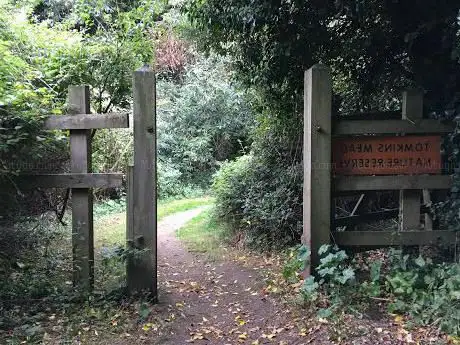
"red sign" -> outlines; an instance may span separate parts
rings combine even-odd
[[[371,136],[369,137],[359,137],[334,139],[332,149],[333,155],[332,159],[334,173],[338,175],[393,175],[404,174],[408,175],[419,174],[441,174],[441,136],[416,136],[382,137]]]

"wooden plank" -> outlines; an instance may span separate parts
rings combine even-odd
[[[443,123],[437,120],[431,119],[423,119],[414,121],[404,120],[377,120],[375,121],[359,120],[352,121],[344,120],[335,121],[333,129],[333,135],[354,135],[377,134],[423,134],[450,133],[455,129],[455,125],[450,123]]]
[[[412,189],[410,190],[400,190],[400,230],[405,231],[409,229],[420,229],[421,224],[420,219],[421,191]],[[402,111],[402,119],[409,121],[417,121],[423,119],[423,91],[420,89],[411,89],[403,92]],[[429,145],[432,147],[432,151],[423,152],[427,155],[427,159],[433,160],[434,166],[429,163],[429,167],[437,168],[439,174],[441,170],[441,161],[440,150],[441,152],[440,137],[435,145]],[[405,136],[401,138],[405,141],[409,141],[411,137]],[[431,169],[427,169],[426,173],[435,173],[435,171],[428,171]],[[423,156],[417,159],[423,161]],[[416,158],[416,154],[414,154],[414,158]]]
[[[94,251],[93,228],[93,197],[92,190],[87,188],[72,188],[72,235],[73,257],[73,278],[74,284],[83,290],[91,290],[94,282]],[[71,173],[90,173],[92,168],[91,159],[91,131],[87,130],[75,129],[70,132]],[[69,112],[75,114],[86,114],[90,112],[89,86],[71,86],[69,89]]]
[[[437,231],[356,231],[334,232],[332,236],[337,245],[344,246],[365,246],[374,247],[397,246],[401,245],[408,246],[415,246],[444,243],[442,244],[452,245],[456,243],[456,232],[443,230]]]
[[[334,173],[340,175],[395,175],[406,174],[410,175],[417,174],[440,174],[442,165],[441,156],[441,136],[397,136],[392,137],[384,136],[365,136],[361,137],[334,138],[332,146],[332,157]]]
[[[381,120],[387,120],[392,119],[401,120],[401,110],[397,111],[371,111],[358,113],[342,114],[335,116],[333,120],[362,120],[370,121]]]
[[[453,183],[452,176],[448,175],[396,175],[394,176],[340,176],[334,178],[334,191],[340,192],[343,191],[347,191],[384,190],[418,189],[450,189]]]
[[[420,221],[421,191],[416,189],[411,189],[407,190],[400,190],[400,225],[401,231],[407,231],[411,229],[420,230],[421,223]]]
[[[114,128],[129,128],[129,113],[107,113],[105,114],[86,114],[64,115],[53,115],[46,118],[44,125],[44,129],[63,129],[61,130],[70,129],[91,129]]]
[[[123,178],[123,174],[117,173],[65,173],[61,174],[50,174],[28,175],[22,175],[15,179],[15,183],[21,188],[27,189],[34,188],[114,188],[122,186]]]
[[[310,275],[312,267],[317,267],[319,261],[318,251],[321,245],[330,243],[331,211],[331,110],[331,72],[329,67],[322,65],[315,65],[305,73],[304,92],[304,164],[303,213],[303,242],[311,251],[310,267],[307,268],[305,274]]]
[[[134,181],[133,194],[133,218],[134,240],[136,248],[142,251],[135,261],[135,264],[129,272],[128,281],[128,288],[131,293],[142,290],[149,290],[153,298],[157,299],[157,238],[156,215],[156,125],[155,90],[155,72],[146,66],[134,72],[133,81],[133,90],[134,96],[133,111],[134,133],[134,160],[133,177]]]

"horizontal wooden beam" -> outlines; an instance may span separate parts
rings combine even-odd
[[[431,190],[440,189],[451,189],[453,181],[452,176],[448,175],[396,175],[394,176],[340,176],[334,178],[334,191],[352,191],[357,190],[361,191],[370,190],[394,190],[417,189],[427,189]]]
[[[376,134],[423,134],[446,133],[452,132],[455,128],[455,125],[451,123],[443,123],[437,120],[431,119],[424,119],[412,121],[408,120],[396,120],[377,120],[373,121],[363,120],[339,120],[333,123],[333,135],[353,135]]]
[[[70,129],[91,129],[114,128],[129,128],[129,113],[107,113],[105,114],[86,114],[64,115],[53,115],[48,117],[45,121],[44,125],[45,129],[63,129],[61,130]]]
[[[397,111],[373,111],[357,113],[341,114],[336,115],[333,119],[338,121],[361,120],[371,121],[380,120],[387,120],[391,119],[395,120],[399,120],[402,118],[402,114],[401,110]]]
[[[447,244],[455,244],[457,234],[453,231],[440,230],[426,231],[420,231],[415,231],[355,231],[332,232],[333,241],[340,246],[360,246],[379,247],[403,245],[410,246],[426,245],[442,243]]]
[[[38,188],[109,188],[122,186],[123,178],[123,174],[117,173],[67,173],[63,174],[51,174],[29,175],[21,175],[16,178],[15,181],[19,188],[27,189]]]

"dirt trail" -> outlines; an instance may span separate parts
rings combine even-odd
[[[178,345],[192,343],[201,344],[250,344],[258,339],[260,344],[287,341],[286,344],[303,344],[296,336],[298,329],[284,329],[289,311],[264,295],[262,291],[263,280],[258,270],[243,268],[232,262],[207,262],[204,257],[189,253],[175,236],[174,232],[205,209],[201,208],[166,217],[158,226],[159,302],[156,311],[167,316],[167,325],[160,338],[152,339],[146,343]]]
[[[262,258],[251,258],[251,264],[244,267],[236,260],[209,261],[204,255],[190,253],[176,237],[175,232],[207,207],[203,207],[169,216],[159,223],[158,229],[159,303],[151,307],[152,330],[142,330],[142,324],[126,338],[116,340],[112,338],[109,345],[154,344],[169,345],[204,344],[229,345],[238,344],[255,345],[266,344],[289,345],[330,345],[334,344],[353,345],[395,345],[413,343],[410,332],[404,329],[403,323],[384,319],[375,319],[343,314],[334,321],[319,320],[308,310],[299,308],[266,294],[266,283],[264,273],[269,267],[259,264]],[[421,340],[431,337],[428,329],[419,334]],[[432,342],[421,341],[420,344],[431,344]]]

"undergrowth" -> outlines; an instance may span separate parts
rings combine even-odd
[[[86,294],[74,287],[72,283],[72,266],[71,223],[70,215],[66,215],[63,220],[66,225],[58,224],[53,215],[49,214],[36,218],[32,218],[0,230],[0,344],[85,343],[91,344],[100,342],[107,335],[113,333],[130,333],[130,328],[139,326],[139,322],[156,325],[162,320],[149,320],[155,315],[150,315],[148,300],[141,295],[132,300],[125,295],[125,267],[126,259],[137,254],[134,250],[125,248],[125,229],[122,225],[126,217],[117,215],[124,209],[124,202],[109,201],[95,206],[95,251],[95,275],[94,290],[92,294]],[[178,200],[159,203],[158,210],[159,218],[209,203],[209,199],[201,198],[189,200]],[[106,231],[108,226],[110,231],[116,230],[113,234]],[[114,227],[115,222],[120,226]]]
[[[388,313],[403,315],[407,315],[415,324],[436,327],[442,332],[455,336],[460,336],[460,263],[434,263],[431,259],[418,256],[404,255],[401,250],[390,250],[385,260],[378,258],[373,259],[369,257],[365,263],[349,256],[344,251],[329,245],[320,247],[319,253],[321,257],[320,263],[315,270],[315,275],[309,276],[303,281],[300,291],[304,301],[308,306],[317,308],[318,318],[328,318],[334,316],[344,309],[353,311],[364,312],[376,304],[382,302]],[[308,249],[303,246],[297,249],[297,256],[293,256],[284,267],[283,276],[289,282],[301,280],[299,272],[303,270],[309,256]]]

